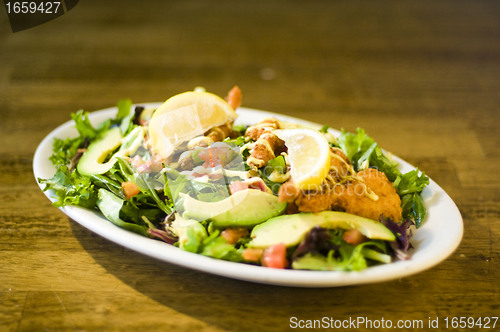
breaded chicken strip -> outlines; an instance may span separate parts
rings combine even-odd
[[[245,134],[245,138],[255,141],[255,143],[247,160],[249,166],[256,169],[265,166],[269,160],[274,159],[280,152],[285,151],[285,146],[284,141],[277,137],[273,132],[275,130],[280,128],[280,122],[274,118],[270,118],[264,120],[257,124],[248,128]]]
[[[342,211],[379,221],[380,215],[395,221],[401,220],[402,211],[400,198],[395,189],[384,173],[374,169],[367,169],[354,175],[349,172],[343,173],[344,179],[349,179],[346,182],[326,183],[317,191],[302,191],[296,188],[291,182],[287,182],[282,185],[278,194],[279,200],[283,202],[293,203],[300,212],[320,212],[326,210],[333,210]],[[339,164],[339,168],[332,168],[331,177],[333,177],[332,172],[346,172],[345,168]]]
[[[267,132],[268,133],[272,132],[277,129],[280,129],[281,126],[279,121],[275,118],[267,118],[256,124],[247,128],[247,130],[245,134],[245,137],[254,141],[257,141],[261,135]]]
[[[332,198],[332,208],[335,210],[340,210],[371,219],[378,220],[382,216],[397,221],[401,220],[402,216],[401,200],[394,187],[383,172],[369,168],[356,174],[363,180],[349,182],[343,186],[335,186],[331,196]]]
[[[355,172],[349,160],[342,150],[338,148],[330,147],[330,154],[331,158],[329,176],[329,180],[334,183],[338,183],[343,181],[345,179],[353,176]]]

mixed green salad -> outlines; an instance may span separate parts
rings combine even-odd
[[[290,177],[290,162],[284,145],[260,167],[255,163],[258,143],[263,144],[262,136],[250,138],[247,132],[258,124],[235,125],[231,122],[230,133],[220,140],[202,144],[204,135],[184,142],[182,150],[166,158],[159,158],[149,144],[149,122],[157,109],[133,105],[130,100],[118,101],[116,116],[95,126],[89,121],[88,113],[81,110],[70,115],[78,133],[76,137],[56,138],[53,143],[53,152],[49,159],[57,170],[52,178],[37,180],[55,195],[53,205],[57,207],[75,205],[101,212],[109,221],[117,226],[153,239],[159,240],[187,251],[219,259],[276,268],[347,271],[358,271],[370,266],[409,258],[410,240],[413,230],[421,225],[426,213],[421,194],[430,179],[417,169],[404,174],[399,171],[397,163],[384,153],[377,143],[360,128],[355,132],[342,131],[339,137],[333,137],[326,126],[316,131],[325,136],[332,153],[332,163],[339,160],[348,174],[336,177],[329,173],[321,185],[321,194],[308,192],[291,196],[283,193],[285,186],[294,187]],[[309,202],[303,203],[308,198],[325,201],[325,181],[332,181],[338,186],[333,188],[347,188],[356,181],[364,183],[358,175],[371,169],[384,173],[397,196],[401,217],[398,221],[381,214],[379,218],[371,218],[350,212],[351,202],[346,202],[343,208],[334,204],[319,212],[316,204],[311,211]],[[383,197],[376,191],[370,191],[373,204]]]

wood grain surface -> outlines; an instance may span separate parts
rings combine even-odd
[[[344,319],[363,317],[374,320],[421,320],[440,318],[439,330],[446,330],[443,319],[455,317],[478,317],[500,316],[500,149],[500,2],[496,1],[263,1],[116,1],[86,0],[58,19],[30,29],[12,34],[4,8],[0,10],[0,331],[281,331],[291,329],[291,316],[302,320],[327,318]],[[95,110],[113,106],[120,98],[131,98],[134,102],[161,101],[172,95],[201,85],[222,96],[236,83],[244,92],[243,105],[295,116],[349,130],[362,126],[380,145],[423,170],[447,192],[457,204],[464,218],[465,233],[461,245],[449,259],[427,271],[395,281],[358,286],[320,289],[289,288],[243,282],[194,271],[158,261],[113,244],[83,228],[52,206],[39,189],[32,173],[32,156],[41,139],[78,109]]]

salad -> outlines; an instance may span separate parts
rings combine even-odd
[[[118,101],[116,116],[95,126],[90,123],[87,113],[81,110],[71,115],[79,136],[55,139],[50,160],[56,170],[54,177],[37,180],[54,193],[56,207],[75,205],[100,211],[104,217],[117,226],[150,238],[165,242],[184,250],[213,258],[273,268],[336,271],[359,271],[371,266],[410,258],[411,236],[424,220],[426,212],[420,192],[430,183],[428,177],[417,169],[402,174],[398,166],[363,129],[359,128],[354,132],[343,131],[337,136],[327,127],[306,126],[271,118],[257,119],[250,125],[235,125],[242,98],[241,90],[235,86],[224,99],[199,88],[173,96],[158,107],[151,108],[133,104],[130,100]]]

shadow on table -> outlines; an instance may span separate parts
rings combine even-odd
[[[266,285],[230,279],[188,269],[156,260],[117,245],[88,231],[76,223],[72,222],[72,231],[83,247],[103,268],[126,284],[164,306],[188,316],[224,330],[255,330],[264,331],[282,330],[291,326],[294,317],[303,320],[313,319],[320,320],[324,318],[347,319],[351,317],[369,317],[373,319],[402,317],[404,318],[429,317],[429,307],[434,307],[431,296],[422,296],[418,284],[424,282],[409,278],[383,283],[359,286],[328,288],[298,288]],[[419,308],[426,308],[420,312],[414,301],[420,301]],[[435,276],[430,275],[425,280],[435,280]]]

